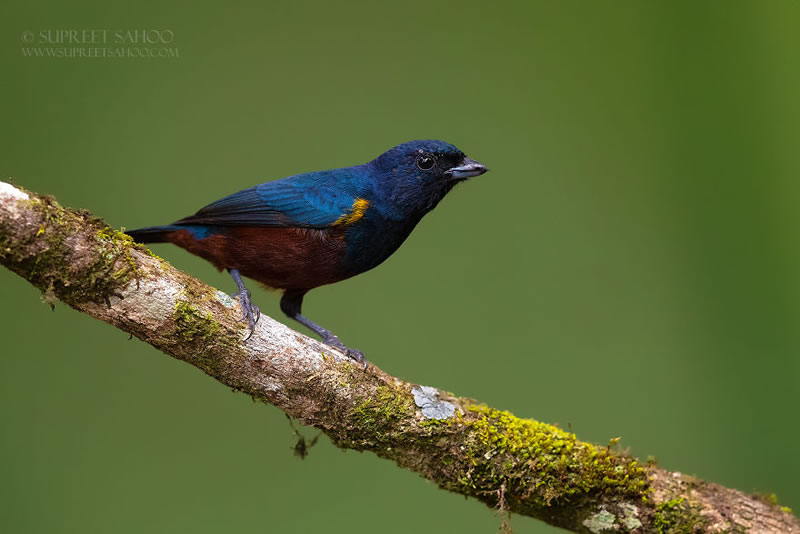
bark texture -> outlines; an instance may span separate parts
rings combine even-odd
[[[770,501],[639,462],[611,447],[579,441],[575,435],[552,425],[518,417],[433,388],[413,384],[386,374],[372,364],[365,370],[336,351],[265,316],[247,342],[238,303],[225,294],[180,271],[87,212],[64,209],[54,201],[0,181],[0,263],[38,287],[48,299],[57,299],[78,310],[126,331],[171,356],[195,366],[222,383],[278,407],[305,424],[320,428],[340,447],[371,451],[438,484],[441,488],[475,498],[492,507],[537,518],[575,532],[688,533],[697,532],[800,533],[800,523],[789,511]]]

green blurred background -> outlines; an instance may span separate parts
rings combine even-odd
[[[793,2],[665,2],[373,3],[231,2],[215,7],[193,3],[5,2],[0,9],[0,176],[129,228],[171,221],[239,188],[300,172],[361,163],[404,140],[441,137],[490,167],[492,172],[456,189],[389,261],[370,273],[310,293],[305,310],[388,372],[573,429],[582,438],[602,443],[617,435],[641,459],[653,455],[662,465],[750,492],[777,493],[781,503],[800,509],[797,406],[800,395],[800,248],[799,244],[800,4]],[[494,532],[500,522],[490,509],[447,492],[370,454],[339,451],[323,438],[304,462],[292,457],[293,435],[281,411],[255,403],[119,331],[59,305],[53,314],[30,284],[0,269],[0,532],[349,532]],[[170,29],[178,58],[25,58],[26,33],[60,29]],[[162,244],[154,250],[178,266],[231,293],[232,280],[179,249]],[[276,295],[258,290],[255,299],[266,313],[282,320]],[[554,532],[536,520],[513,519],[516,533]]]

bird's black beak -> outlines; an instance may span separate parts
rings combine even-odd
[[[481,175],[487,172],[488,168],[478,162],[467,157],[465,157],[462,161],[460,165],[451,168],[445,171],[445,175],[457,180],[461,180]]]

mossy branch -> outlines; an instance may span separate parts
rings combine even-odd
[[[438,484],[441,488],[475,498],[492,507],[537,518],[575,532],[689,533],[706,532],[800,533],[800,522],[787,510],[768,500],[748,495],[650,465],[643,465],[610,445],[600,446],[578,440],[574,434],[547,424],[515,416],[433,388],[418,386],[391,376],[371,365],[366,371],[337,352],[264,316],[247,342],[237,303],[225,294],[180,271],[89,213],[62,208],[54,201],[0,181],[0,263],[38,287],[48,300],[57,299],[80,311],[118,327],[171,356],[191,364],[230,387],[274,405],[304,423],[321,429],[340,447],[373,452]]]

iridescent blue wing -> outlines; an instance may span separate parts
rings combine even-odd
[[[350,215],[359,196],[358,178],[359,168],[348,168],[303,174],[263,184],[246,189],[219,200],[199,210],[195,215],[182,219],[174,224],[196,224],[209,225],[325,228]]]

